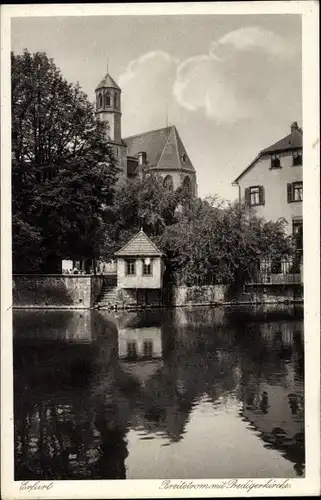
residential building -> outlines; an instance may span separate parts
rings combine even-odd
[[[164,185],[169,189],[176,189],[180,186],[184,186],[193,196],[197,196],[197,179],[195,169],[175,126],[169,126],[122,139],[121,126],[122,115],[121,108],[121,89],[108,73],[95,89],[96,99],[96,118],[106,125],[106,137],[115,157],[117,165],[121,172],[120,176],[121,180],[135,178],[143,168],[158,174],[163,178]]]
[[[303,133],[297,122],[293,122],[290,128],[290,133],[270,146],[262,150],[235,180],[232,184],[239,187],[239,196],[254,210],[257,215],[273,221],[283,218],[287,221],[286,232],[295,236],[297,250],[302,253],[303,247],[303,213],[302,209],[303,201],[303,162],[302,145]]]

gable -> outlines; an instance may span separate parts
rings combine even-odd
[[[274,153],[280,153],[288,151],[292,151],[298,149],[302,149],[303,141],[303,136],[301,128],[296,130],[292,130],[290,134],[268,147],[260,151],[256,158],[252,161],[234,181],[236,183],[251,169],[252,169],[259,159],[265,156],[271,155]]]
[[[195,170],[189,158],[177,131],[175,127],[173,127],[170,133],[158,163],[156,167],[157,170],[183,170],[190,171],[194,173]]]
[[[162,256],[162,253],[142,230],[134,236],[126,245],[119,250],[120,251],[115,252],[115,256],[119,257],[142,256],[150,257],[155,256]]]

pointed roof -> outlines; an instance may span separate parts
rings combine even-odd
[[[144,232],[142,229],[125,245],[119,251],[115,252],[115,256],[120,257],[146,256],[147,257],[158,256],[162,256],[162,253]]]
[[[177,130],[175,126],[167,127],[132,136],[125,139],[128,149],[128,156],[137,157],[139,152],[146,152],[148,165],[150,169],[161,170],[183,170],[195,173],[195,169],[191,162]]]
[[[96,90],[103,88],[114,88],[120,90],[121,90],[120,88],[114,80],[110,75],[108,72],[96,88]]]
[[[251,162],[249,166],[245,168],[241,174],[235,179],[234,183],[237,183],[244,174],[250,170],[261,157],[265,155],[269,155],[282,152],[287,151],[302,149],[303,145],[303,130],[299,127],[297,122],[293,122],[291,125],[291,133],[281,139],[275,143],[260,151],[256,158]]]

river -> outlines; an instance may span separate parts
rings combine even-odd
[[[14,371],[15,479],[167,479],[299,477],[304,475],[304,352],[302,308],[272,306],[268,309],[224,308],[192,308],[131,312],[83,311],[14,311]]]

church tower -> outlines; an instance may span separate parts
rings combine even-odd
[[[121,137],[121,89],[110,75],[108,72],[95,90],[96,98],[96,115],[99,121],[103,122],[106,127],[106,138],[112,150],[118,166],[127,177],[127,155],[126,146]]]

